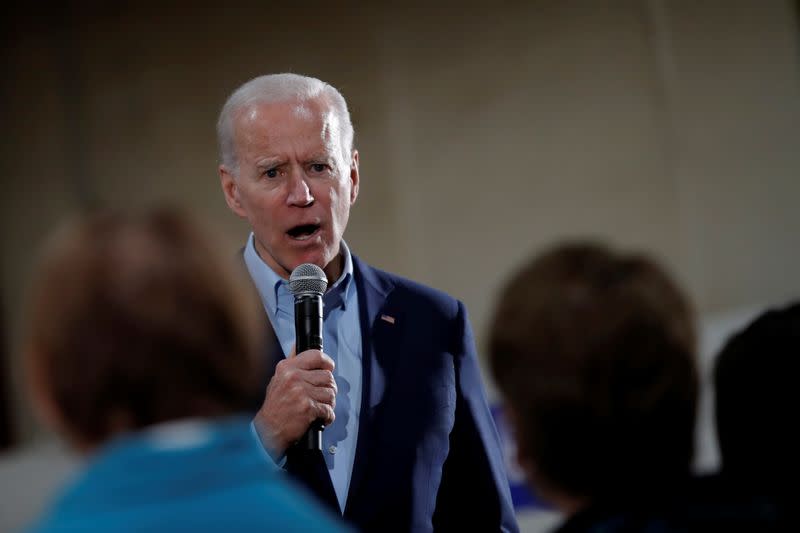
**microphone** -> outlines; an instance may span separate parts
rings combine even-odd
[[[321,268],[314,264],[306,263],[298,266],[292,272],[289,279],[289,289],[294,296],[295,308],[296,352],[298,354],[309,349],[323,350],[323,304],[322,297],[327,288],[327,277]],[[318,419],[313,422],[300,441],[301,448],[307,450],[322,450],[322,431],[325,425]]]

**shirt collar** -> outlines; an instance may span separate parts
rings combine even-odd
[[[255,247],[254,234],[251,232],[243,253],[246,265],[251,276],[265,306],[271,313],[275,313],[284,301],[287,295],[291,296],[288,285],[288,281],[282,278],[271,269],[261,258],[258,254]],[[340,305],[346,310],[348,298],[351,291],[353,272],[353,265],[352,256],[346,243],[342,239],[340,247],[340,253],[343,258],[343,267],[341,275],[337,280],[327,291],[324,297],[326,306],[333,307]],[[288,312],[292,312],[291,308],[286,310]]]
[[[341,275],[333,285],[327,291],[325,295],[325,304],[330,308],[334,308],[340,305],[345,311],[347,308],[347,304],[351,290],[353,275],[353,266],[352,257],[348,247],[343,239],[340,244],[340,253],[343,259],[343,267]]]

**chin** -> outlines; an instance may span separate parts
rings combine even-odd
[[[295,268],[301,264],[311,263],[316,265],[323,269],[328,265],[333,258],[326,260],[327,254],[317,253],[312,254],[305,254],[300,256],[295,263]]]
[[[295,268],[301,264],[309,263],[317,265],[321,268],[325,269],[331,261],[335,260],[339,253],[334,253],[334,248],[327,243],[323,242],[317,242],[291,251],[287,258],[289,260],[286,264],[292,265],[292,268]]]

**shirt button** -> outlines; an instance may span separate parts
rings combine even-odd
[[[336,453],[337,449],[335,445],[330,445],[328,449],[329,453],[332,455]]]

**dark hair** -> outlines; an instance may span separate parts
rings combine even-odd
[[[32,382],[51,402],[68,436],[90,446],[101,443],[119,430],[130,430],[177,418],[225,415],[251,408],[264,379],[260,353],[261,337],[254,300],[235,278],[232,260],[220,256],[220,249],[185,215],[170,209],[160,209],[137,215],[105,212],[84,216],[56,232],[46,249],[33,285],[26,350]]]
[[[574,497],[594,499],[623,497],[673,478],[688,476],[692,455],[698,382],[695,357],[695,333],[690,304],[675,284],[656,263],[644,256],[618,254],[599,244],[577,243],[556,246],[529,263],[505,284],[491,324],[489,354],[493,374],[514,415],[520,453],[535,466],[534,486],[540,483]]]
[[[800,303],[778,309],[773,309],[763,313],[740,332],[731,337],[718,355],[714,368],[715,414],[723,471],[754,483],[762,490],[793,487],[797,480],[798,468],[797,455],[800,445],[792,420],[797,420],[795,391],[800,373]]]

